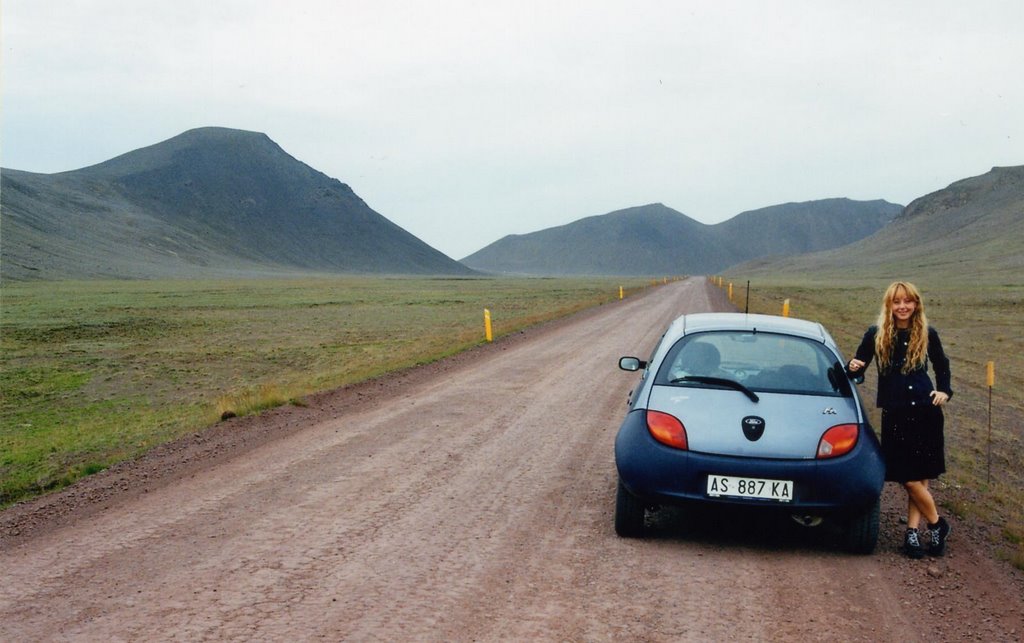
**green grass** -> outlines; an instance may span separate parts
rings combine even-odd
[[[160,444],[205,427],[230,414],[241,415],[285,403],[301,403],[302,397],[445,357],[484,342],[483,308],[491,309],[495,337],[593,306],[617,300],[620,284],[630,293],[651,285],[647,280],[571,279],[475,279],[342,277],[287,280],[70,282],[7,283],[0,295],[0,507],[61,486]]]
[[[938,329],[952,364],[954,397],[946,408],[947,473],[937,481],[937,498],[947,510],[964,519],[978,520],[998,534],[1006,557],[1018,568],[1024,569],[1024,360],[1024,335],[1020,332],[1024,311],[1024,286],[1018,283],[955,285],[936,279],[934,283],[919,283],[931,325]],[[811,278],[756,282],[751,285],[750,312],[781,314],[784,299],[790,299],[791,316],[820,321],[835,338],[846,355],[851,356],[867,326],[875,321],[887,281],[821,281]],[[874,426],[879,427],[879,413],[874,407],[875,379],[871,373],[862,389]],[[989,436],[989,389],[986,384],[986,362],[995,361],[996,379],[992,392],[991,440]],[[746,277],[733,276],[735,302],[742,310],[746,300]]]

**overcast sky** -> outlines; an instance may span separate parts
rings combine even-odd
[[[660,202],[709,225],[749,210],[780,203],[837,197],[902,203],[997,166],[1024,165],[1024,1],[610,1],[173,0],[2,0],[2,167],[48,173],[82,168],[204,125],[262,131],[298,160],[348,184],[376,211],[457,260],[508,234],[527,233],[631,206]]]

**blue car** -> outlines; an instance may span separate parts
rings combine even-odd
[[[618,473],[615,528],[620,537],[638,537],[644,534],[647,510],[662,506],[707,503],[745,506],[787,513],[803,525],[839,524],[846,550],[864,554],[874,551],[878,539],[880,500],[884,479],[884,465],[877,440],[834,340],[819,323],[785,317],[736,313],[707,313],[681,316],[668,327],[649,360],[623,356],[618,365],[625,371],[642,371],[641,380],[630,395],[629,409],[616,437],[615,460]]]

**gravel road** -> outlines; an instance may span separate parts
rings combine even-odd
[[[612,442],[636,375],[615,368],[620,354],[646,357],[669,320],[685,312],[731,309],[723,294],[700,279],[688,279],[511,337],[445,361],[366,384],[310,398],[309,404],[228,422],[95,476],[61,493],[16,506],[0,514],[0,641],[67,640],[649,641],[961,640],[1014,641],[1024,636],[1021,578],[1006,565],[990,560],[967,526],[955,521],[948,557],[911,562],[898,554],[899,492],[887,485],[880,548],[871,556],[848,556],[833,546],[831,533],[722,513],[691,515],[667,511],[657,516],[651,537],[641,540],[619,539],[612,529],[615,482]]]

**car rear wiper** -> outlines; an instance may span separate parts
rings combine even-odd
[[[743,393],[752,401],[756,403],[759,402],[759,397],[752,391],[741,383],[733,380],[722,378],[703,376],[684,376],[670,380],[672,384],[684,382],[694,382],[706,384],[723,386],[734,389]]]

